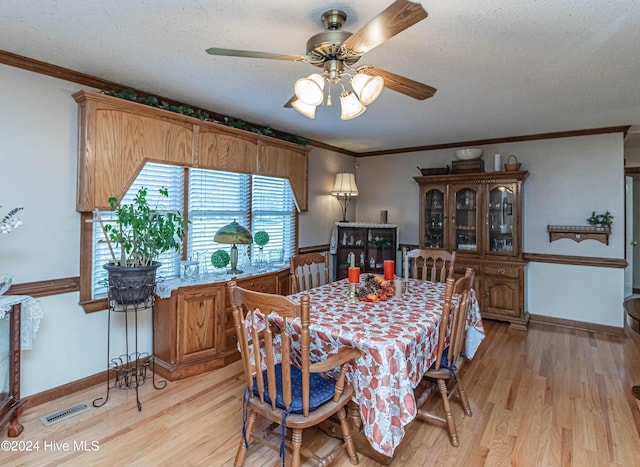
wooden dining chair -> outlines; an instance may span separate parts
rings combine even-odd
[[[307,253],[295,255],[290,257],[290,287],[291,293],[296,293],[304,291],[316,286],[322,285],[329,282],[329,255],[321,253]]]
[[[358,458],[344,406],[353,398],[353,386],[345,380],[348,362],[360,356],[359,350],[346,347],[323,361],[310,363],[310,337],[309,324],[310,300],[308,295],[302,295],[298,304],[283,296],[251,291],[238,287],[235,281],[230,281],[228,286],[246,383],[244,397],[243,436],[235,458],[235,466],[242,466],[248,447],[254,440],[278,451],[278,443],[272,441],[273,436],[279,436],[279,450],[284,464],[285,447],[293,451],[292,466],[297,467],[301,465],[301,456],[314,459],[321,465],[329,465],[345,447],[352,464],[358,464]],[[303,429],[317,425],[335,414],[339,418],[344,441],[322,458],[301,444]],[[259,415],[282,427],[283,433],[279,435],[272,430],[254,435],[252,431]],[[325,373],[339,368],[335,380]],[[285,435],[290,429],[290,437]]]
[[[459,374],[460,369],[465,361],[464,352],[467,319],[472,305],[472,286],[474,278],[474,269],[467,268],[464,276],[456,280],[452,277],[447,278],[442,317],[439,328],[437,351],[437,359],[425,374],[423,378],[436,384],[440,394],[444,411],[444,417],[435,413],[419,408],[416,419],[441,424],[447,427],[451,445],[458,447],[459,443],[456,426],[451,409],[450,398],[457,393],[464,412],[468,416],[472,415],[471,408]]]
[[[407,254],[407,259],[410,264],[411,277],[419,279],[427,280],[444,283],[448,277],[453,277],[456,252],[450,252],[443,250],[421,249],[412,249]]]

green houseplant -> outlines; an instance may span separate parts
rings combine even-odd
[[[116,197],[108,198],[109,205],[115,210],[116,220],[101,224],[113,261],[103,266],[108,272],[110,293],[118,303],[125,304],[139,303],[148,299],[155,289],[156,271],[160,264],[157,259],[160,254],[173,250],[179,250],[188,222],[183,217],[180,211],[168,212],[161,212],[156,208],[149,205],[146,188],[141,187],[131,204],[122,204]],[[168,197],[168,190],[162,187],[159,191],[161,196]]]
[[[593,211],[591,216],[586,219],[589,225],[606,229],[610,229],[613,221],[613,216],[608,210],[603,214],[596,214],[596,211]]]
[[[257,255],[256,254],[255,265],[257,270],[260,271],[266,270],[268,264],[266,256],[263,250],[265,245],[269,242],[270,238],[268,232],[263,230],[255,233],[253,237],[253,241],[258,245],[259,251]]]

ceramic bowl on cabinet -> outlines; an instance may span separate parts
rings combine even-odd
[[[472,160],[481,157],[483,150],[478,148],[467,148],[465,149],[458,150],[454,153],[456,153],[456,157],[460,160]]]

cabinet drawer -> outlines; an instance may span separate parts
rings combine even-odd
[[[517,279],[519,276],[520,269],[515,267],[503,266],[484,266],[484,272],[486,275],[493,276],[507,277],[510,278]]]
[[[247,279],[238,281],[237,283],[239,287],[250,290],[266,293],[277,294],[277,275],[270,275],[265,277],[251,278]]]

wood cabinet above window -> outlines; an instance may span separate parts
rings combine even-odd
[[[81,91],[72,95],[79,105],[79,146],[77,196],[76,211],[89,212],[95,209],[109,209],[108,199],[114,196],[122,198],[137,175],[146,162],[154,162],[284,178],[289,179],[299,212],[307,210],[307,191],[308,149],[292,143],[211,122],[206,121],[114,97],[92,92]]]

